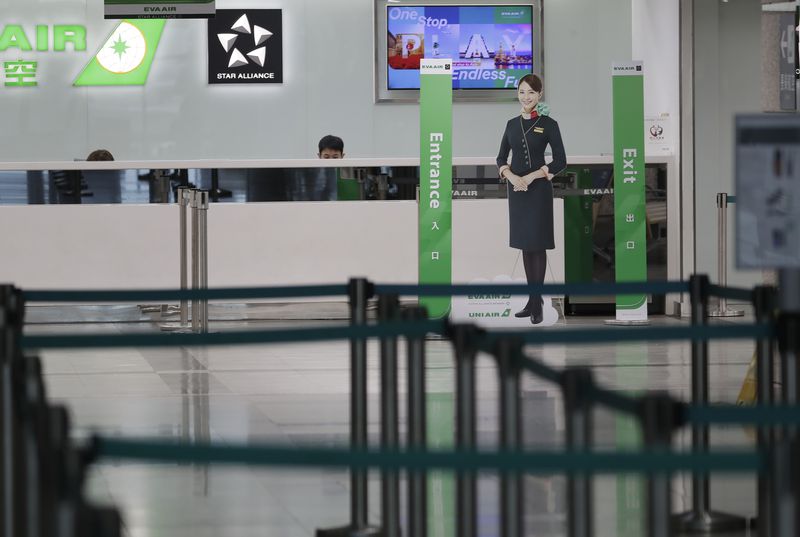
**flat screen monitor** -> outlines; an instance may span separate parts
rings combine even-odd
[[[453,60],[453,87],[455,100],[498,100],[513,99],[516,86],[522,77],[531,72],[543,75],[541,33],[541,2],[514,3],[509,1],[479,0],[473,3],[466,0],[429,3],[411,0],[406,1],[376,0],[376,101],[417,100],[420,83],[420,61],[424,58]]]

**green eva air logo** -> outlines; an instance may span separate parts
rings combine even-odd
[[[101,47],[95,56],[87,65],[74,82],[74,86],[140,86],[145,85],[166,21],[159,19],[142,19],[138,20],[122,20]]]

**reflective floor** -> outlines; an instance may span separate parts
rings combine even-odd
[[[346,342],[262,346],[43,352],[49,396],[70,406],[78,438],[92,433],[226,443],[256,441],[293,445],[345,446],[348,439],[348,348]],[[265,469],[116,463],[95,466],[87,485],[92,498],[121,506],[129,537],[198,537],[313,536],[315,529],[342,525],[348,517],[349,480],[346,471]],[[662,389],[688,400],[691,381],[688,343],[644,343],[596,346],[558,345],[526,349],[553,366],[587,365],[592,367],[598,381],[609,388],[634,392]],[[112,308],[29,308],[27,333],[126,333],[158,330],[157,321],[129,306]],[[635,476],[606,476],[595,479],[596,536],[643,536],[643,482]],[[558,388],[528,375],[523,381],[525,442],[530,447],[557,447],[563,445],[564,415]],[[452,442],[453,397],[453,365],[450,344],[440,340],[428,340],[429,441],[442,447]],[[328,311],[330,318],[342,317],[344,305],[228,307],[211,305],[212,329],[221,330],[339,323],[343,321],[303,321],[306,312]],[[565,536],[564,479],[557,476],[525,478],[527,536]],[[711,401],[734,403],[753,352],[752,342],[712,342],[711,347]],[[755,515],[755,476],[714,476],[711,487],[713,508],[745,516]],[[487,355],[479,357],[479,436],[482,447],[496,447],[498,391],[494,363]],[[597,448],[632,448],[639,442],[639,430],[630,420],[597,410],[595,437]],[[452,536],[452,480],[446,477],[435,480],[429,502],[431,536]],[[497,480],[489,474],[481,476],[479,506],[480,536],[489,537],[499,535]],[[375,443],[378,435],[378,347],[370,344],[370,434]],[[739,427],[712,429],[712,446],[751,446],[751,435]],[[682,474],[674,479],[673,502],[675,511],[684,511],[690,503],[691,480]],[[371,520],[379,520],[378,475],[371,475]],[[602,324],[602,318],[570,318],[552,329]],[[675,444],[687,449],[691,440],[687,430],[676,435]],[[657,316],[655,325],[680,325],[687,321]],[[401,404],[405,394],[405,369],[400,374]],[[293,315],[298,320],[268,320]]]

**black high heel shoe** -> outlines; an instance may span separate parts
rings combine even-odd
[[[531,310],[529,305],[526,305],[523,309],[515,313],[514,316],[518,318],[522,318],[529,317],[531,314]]]
[[[543,322],[543,297],[541,300],[541,305],[538,312],[531,312],[530,316],[532,325],[537,325]]]

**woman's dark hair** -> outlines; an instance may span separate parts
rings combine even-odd
[[[320,140],[318,144],[318,148],[320,153],[325,149],[343,152],[344,150],[344,144],[342,139],[336,136],[332,135],[326,135]]]
[[[107,150],[103,149],[99,149],[91,152],[87,157],[87,161],[114,161],[114,156]]]
[[[543,83],[540,77],[534,74],[527,74],[520,80],[519,84],[525,83],[531,87],[535,92],[542,92],[543,88]]]

